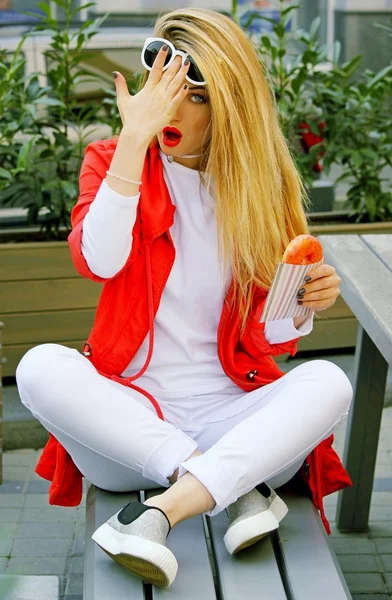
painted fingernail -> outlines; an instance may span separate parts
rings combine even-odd
[[[188,89],[188,85],[185,84],[183,87],[184,90]]]
[[[307,275],[306,277],[305,275],[304,281],[307,282],[311,281],[312,277],[311,279],[311,276]]]
[[[114,79],[116,80],[118,76],[118,73],[116,72],[112,72]]]
[[[304,303],[300,300],[298,300],[298,304],[301,305]]]
[[[306,290],[304,287],[302,288],[298,291],[298,295],[304,295],[306,291]]]
[[[165,52],[168,50],[168,45],[166,44],[162,46],[162,51]]]
[[[184,62],[184,65],[187,66],[190,62],[191,61],[187,58]]]

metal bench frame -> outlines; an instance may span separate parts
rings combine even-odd
[[[324,249],[326,263],[334,266],[341,277],[341,295],[359,321],[354,370],[354,398],[348,421],[343,460],[353,482],[353,487],[347,488],[339,493],[336,522],[339,530],[346,531],[367,532],[379,436],[387,379],[388,365],[392,365],[392,234],[368,234],[366,235],[327,235],[319,237]]]

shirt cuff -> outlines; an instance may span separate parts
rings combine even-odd
[[[101,201],[102,205],[105,203],[112,202],[110,203],[116,202],[118,206],[123,207],[127,207],[133,206],[138,203],[140,195],[140,191],[136,196],[124,196],[110,188],[105,179],[103,179],[99,190],[96,197]]]
[[[294,327],[293,317],[284,319],[272,321],[267,321],[266,323],[264,332],[265,338],[269,344],[277,344],[286,342],[308,334],[313,330],[313,323],[314,311],[311,311],[310,313],[303,323],[297,328]]]

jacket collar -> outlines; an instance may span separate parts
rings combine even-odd
[[[139,203],[141,214],[141,224],[143,237],[151,240],[159,236],[170,228],[174,221],[174,214],[176,209],[171,200],[170,195],[164,177],[164,173],[161,158],[159,154],[159,145],[156,139],[149,147],[147,151],[141,178],[142,182],[140,190],[140,199]]]

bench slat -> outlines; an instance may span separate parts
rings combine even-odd
[[[107,600],[111,598],[133,600],[144,600],[143,583],[126,569],[111,559],[91,538],[95,530],[130,501],[139,499],[138,493],[121,494],[111,493],[98,489],[94,486],[90,486],[87,494],[86,511],[86,546],[84,564],[84,587],[83,600]]]
[[[7,574],[0,574],[0,596],[1,600],[58,600],[60,595],[59,576],[38,576]]]
[[[392,272],[392,236],[387,234],[367,234],[360,237],[373,251],[384,263]]]
[[[392,279],[390,269],[382,263],[365,242],[357,235],[340,235],[338,236],[319,236],[324,249],[326,263],[334,266],[341,277],[341,294],[388,363],[392,365],[392,316],[390,300],[392,296]]]
[[[226,531],[228,519],[224,511],[207,521],[208,523],[215,560],[218,568],[218,579],[221,592],[222,600],[243,600],[247,598],[265,600],[287,600],[287,598],[277,564],[271,541],[269,536],[250,548],[242,551],[237,556],[231,556],[224,547],[223,537]]]
[[[175,580],[169,588],[152,587],[152,595],[154,600],[161,598],[168,600],[216,600],[215,588],[204,531],[203,516],[198,516],[182,522],[177,525],[167,538],[167,545],[174,554],[179,564],[178,572]],[[146,498],[162,493],[165,489],[146,491]]]
[[[308,498],[282,492],[281,496],[289,507],[289,512],[281,523],[276,535],[278,539],[283,573],[291,593],[291,598],[301,600],[346,600],[352,598],[336,558],[315,507]]]
[[[157,588],[147,585],[111,559],[91,540],[91,536],[97,527],[108,519],[130,501],[139,499],[138,493],[120,494],[106,492],[90,485],[87,496],[86,541],[84,587],[84,600],[106,600],[111,597],[120,600],[143,600],[147,597],[153,600],[163,599],[170,600],[216,600],[217,594],[215,590],[213,572],[216,577],[220,600],[241,600],[245,598],[283,600],[349,600],[351,596],[335,556],[315,508],[309,499],[286,492],[281,495],[289,506],[289,511],[278,531],[236,556],[230,556],[224,547],[223,538],[227,525],[227,515],[223,512],[211,519],[199,516],[178,524],[168,538],[168,546],[175,554],[179,564],[179,571],[173,584],[168,588]],[[212,557],[205,536],[205,521],[212,550]],[[165,491],[161,489],[146,492],[147,497]]]

